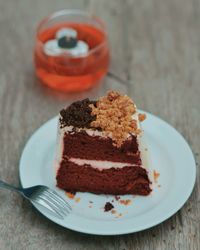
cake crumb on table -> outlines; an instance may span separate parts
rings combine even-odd
[[[78,202],[76,203],[80,202],[81,198],[80,197],[76,197],[78,198],[75,198],[75,202]]]

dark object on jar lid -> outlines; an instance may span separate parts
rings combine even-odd
[[[62,38],[58,39],[58,46],[62,48],[69,49],[75,48],[77,44],[77,39],[72,37],[68,37],[64,36],[65,37],[60,37]]]

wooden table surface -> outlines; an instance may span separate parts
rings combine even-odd
[[[194,153],[197,163],[197,181],[193,193],[182,209],[175,215],[163,223],[146,231],[128,235],[107,237],[86,235],[65,229],[48,220],[38,213],[31,205],[16,194],[8,191],[0,190],[0,249],[88,249],[122,250],[135,249],[200,249],[200,180],[198,165],[200,149],[200,34],[200,0],[169,0],[165,1],[155,0],[142,1],[136,0],[100,0],[19,0],[0,1],[0,135],[1,148],[0,153],[0,175],[2,179],[15,185],[19,185],[18,164],[22,150],[28,138],[39,126],[52,117],[56,115],[61,108],[74,100],[87,95],[94,98],[105,93],[107,89],[115,88],[129,94],[133,98],[140,108],[159,116],[174,126],[188,141]],[[112,53],[111,71],[123,78],[127,84],[117,82],[113,79],[106,79],[106,83],[99,88],[83,94],[74,96],[66,96],[53,92],[39,84],[35,78],[32,60],[32,52],[35,28],[40,19],[52,12],[64,8],[76,8],[85,10],[98,14],[106,23],[108,28]]]

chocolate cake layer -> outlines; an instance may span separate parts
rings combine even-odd
[[[78,192],[76,191],[85,192],[92,192],[98,194],[107,194],[120,195],[127,194],[144,195],[148,195],[151,191],[149,186],[150,182],[147,175],[147,171],[143,168],[138,166],[131,166],[117,169],[113,168],[101,171],[92,167],[89,165],[84,165],[80,166],[65,159],[62,161],[56,177],[58,187],[70,192]]]
[[[140,152],[139,154],[137,139],[135,136],[131,136],[130,139],[125,141],[121,148],[118,148],[113,146],[111,138],[105,138],[97,136],[90,136],[84,132],[81,132],[72,134],[68,133],[65,133],[64,138],[64,143],[63,156],[85,159],[100,160],[116,162],[122,162],[140,165],[141,163]]]

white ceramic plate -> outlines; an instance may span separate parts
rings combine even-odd
[[[123,200],[131,200],[131,204],[125,205],[116,200],[114,196],[108,195],[96,195],[88,193],[77,193],[74,199],[69,199],[65,192],[56,188],[55,174],[55,170],[53,166],[57,129],[57,117],[50,120],[42,126],[31,136],[24,149],[20,163],[20,179],[22,187],[27,187],[40,184],[45,185],[55,190],[69,202],[73,208],[73,212],[64,220],[54,217],[41,207],[35,206],[41,213],[54,222],[67,228],[77,231],[91,234],[102,235],[115,235],[131,233],[146,229],[156,225],[162,222],[174,214],[182,207],[189,197],[194,187],[196,175],[196,167],[193,155],[190,148],[184,138],[172,127],[162,120],[156,117],[151,114],[147,113],[148,119],[142,123],[145,134],[145,138],[150,152],[152,162],[151,171],[155,170],[161,174],[156,183],[153,183],[153,191],[150,196],[145,197],[128,195],[120,196]],[[104,212],[103,207],[107,201],[112,202],[117,213]]]

